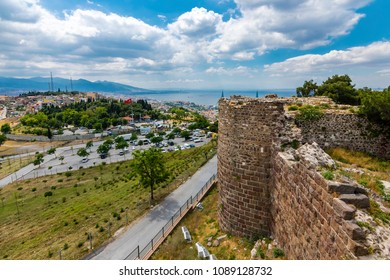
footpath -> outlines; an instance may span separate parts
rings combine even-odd
[[[168,196],[158,205],[153,208],[149,213],[132,225],[123,233],[110,243],[104,247],[100,248],[96,251],[88,256],[87,259],[100,260],[125,260],[133,250],[139,246],[141,249],[148,245],[148,244],[171,219],[172,217],[191,196],[193,197],[197,194],[213,175],[217,173],[217,156],[214,156],[190,178],[178,188]]]

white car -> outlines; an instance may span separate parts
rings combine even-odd
[[[203,141],[201,138],[194,138],[193,142],[194,140],[194,143],[204,142]]]
[[[83,163],[85,163],[89,161],[89,159],[88,158],[84,158],[80,161]]]

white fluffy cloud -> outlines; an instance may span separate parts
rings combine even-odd
[[[367,46],[362,46],[350,48],[346,50],[334,50],[328,53],[322,55],[314,54],[309,54],[288,59],[282,62],[274,63],[269,65],[265,65],[265,71],[273,73],[306,73],[326,71],[334,69],[341,69],[346,67],[351,68],[351,66],[356,67],[383,67],[390,66],[390,42],[386,41],[372,43]]]
[[[93,10],[91,4],[87,10],[81,9],[65,12],[61,18],[44,8],[38,0],[1,0],[0,5],[0,52],[1,56],[0,75],[13,76],[24,76],[43,75],[51,71],[60,75],[78,74],[82,77],[103,77],[105,69],[124,74],[135,74],[162,75],[187,69],[183,75],[188,75],[188,69],[208,69],[205,74],[239,74],[250,70],[253,74],[253,68],[220,68],[210,65],[230,60],[243,62],[253,60],[265,53],[280,48],[308,49],[327,44],[334,38],[348,34],[364,15],[357,13],[358,9],[368,4],[372,0],[234,0],[237,6],[235,17],[224,21],[222,15],[204,8],[197,7],[181,15],[173,22],[163,27],[152,26],[136,18]],[[286,61],[281,63],[267,66],[267,71],[275,71],[279,68],[287,69],[292,61]],[[313,64],[319,64],[320,59],[312,56]],[[357,52],[357,50],[346,50],[344,55]],[[327,56],[343,56],[342,51]],[[174,80],[186,81],[185,77],[178,77]],[[187,80],[199,80],[196,76]],[[387,44],[381,41],[377,46]],[[164,16],[158,16],[164,21]]]
[[[173,23],[168,25],[168,29],[175,35],[180,36],[186,36],[190,38],[202,38],[211,36],[216,35],[220,25],[222,24],[222,16],[212,11],[208,11],[204,8],[199,8],[195,7],[189,12],[183,14]]]
[[[281,48],[286,48],[307,49],[328,44],[333,38],[348,34],[364,15],[356,12],[356,10],[368,4],[372,0],[331,0],[327,1],[317,0],[278,0],[274,1],[264,0],[235,0],[241,13],[241,17],[231,19],[224,24],[223,31],[220,37],[211,43],[212,50],[217,57],[239,57],[236,53],[244,53],[248,54],[252,53],[260,55],[269,50]],[[243,60],[247,59],[249,55],[243,55]]]

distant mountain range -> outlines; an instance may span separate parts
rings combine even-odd
[[[70,90],[85,92],[114,93],[126,94],[139,93],[152,93],[153,91],[113,82],[107,81],[98,81],[92,82],[84,79],[74,80],[53,77],[53,87],[54,91],[72,91]],[[0,93],[4,94],[15,95],[26,92],[33,91],[40,91],[45,92],[49,90],[51,86],[51,78],[37,77],[25,79],[21,78],[0,77]]]

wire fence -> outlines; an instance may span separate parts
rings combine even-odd
[[[166,224],[151,240],[145,247],[141,249],[138,245],[133,251],[129,253],[125,259],[126,260],[146,259],[150,257],[150,256],[165,239],[169,234],[181,220],[184,216],[191,208],[196,206],[205,194],[211,187],[215,182],[217,178],[216,174],[214,174],[194,197],[192,195],[180,208],[170,219]]]

